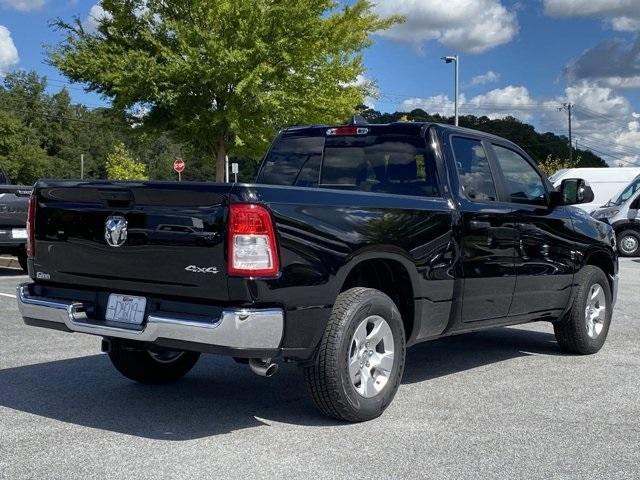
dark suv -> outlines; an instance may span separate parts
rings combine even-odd
[[[7,254],[17,256],[20,265],[26,272],[27,268],[27,260],[25,247],[27,236],[26,227],[27,205],[28,197],[31,191],[31,187],[19,186],[10,185],[9,179],[4,170],[0,166],[0,254]]]

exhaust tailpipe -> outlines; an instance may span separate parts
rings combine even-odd
[[[268,359],[249,359],[249,365],[250,369],[256,374],[267,378],[273,376],[277,372],[278,368],[278,364],[271,362],[271,359],[267,358]]]

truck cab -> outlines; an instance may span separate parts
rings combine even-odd
[[[614,228],[617,237],[618,251],[622,256],[631,257],[635,257],[640,255],[640,220],[639,216],[640,200],[640,174],[632,181],[618,194],[600,208],[591,213],[593,217],[609,224]]]

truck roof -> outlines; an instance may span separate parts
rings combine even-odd
[[[419,134],[422,130],[431,126],[437,126],[450,131],[462,134],[480,135],[502,141],[508,141],[508,140],[492,134],[477,130],[447,124],[432,122],[392,122],[394,123],[378,124],[337,125],[321,124],[292,126],[281,130],[285,134],[308,135],[313,136],[325,134],[327,129],[345,126],[357,126],[370,129],[374,131],[378,131],[382,130],[386,133],[406,134],[410,135]]]

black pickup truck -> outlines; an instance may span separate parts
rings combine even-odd
[[[561,350],[578,354],[594,354],[605,344],[617,291],[618,265],[613,229],[569,205],[592,200],[593,192],[581,179],[566,180],[556,192],[526,153],[509,141],[474,131],[437,124],[402,123],[385,125],[310,126],[282,130],[264,160],[255,184],[157,183],[38,181],[29,204],[29,273],[34,282],[18,286],[18,304],[27,325],[98,335],[115,368],[128,378],[145,383],[173,382],[187,374],[202,353],[228,355],[266,377],[276,372],[278,362],[298,362],[314,402],[323,413],[346,421],[363,421],[380,415],[392,400],[402,380],[406,347],[424,341],[485,328],[537,321],[552,322]]]

